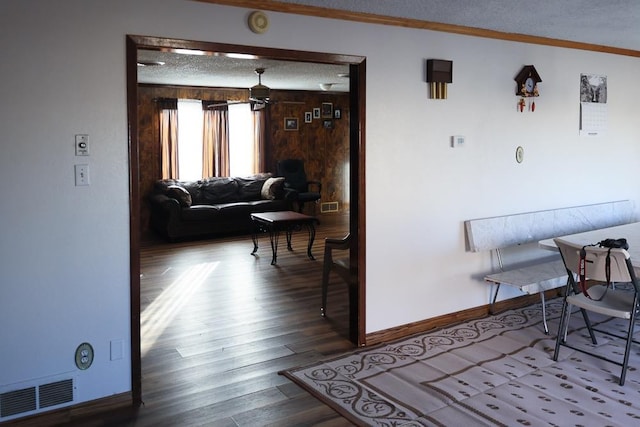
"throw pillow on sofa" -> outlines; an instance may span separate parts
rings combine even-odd
[[[176,185],[169,185],[166,192],[167,196],[172,198],[177,199],[182,207],[190,207],[192,204],[192,199],[190,194],[187,190],[180,186]]]
[[[280,198],[283,191],[285,177],[271,177],[266,180],[262,186],[261,195],[262,199],[268,199],[272,200],[278,198]]]

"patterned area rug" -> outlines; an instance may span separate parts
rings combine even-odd
[[[634,344],[624,387],[618,386],[619,366],[562,346],[558,362],[553,362],[552,358],[562,301],[558,298],[546,304],[551,335],[544,335],[540,304],[366,349],[304,367],[287,370],[283,374],[357,425],[378,426],[512,426],[516,425],[535,426],[621,426],[640,425],[640,374],[636,368],[640,366],[640,346]],[[621,356],[624,350],[622,341],[596,333],[599,345],[593,346],[588,337],[580,312],[571,315],[569,342],[589,346],[604,354]],[[600,329],[621,331],[626,327],[617,320],[591,315],[592,322]]]

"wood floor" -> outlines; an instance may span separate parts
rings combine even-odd
[[[307,234],[304,230],[293,234],[293,251],[287,251],[284,236],[280,240],[277,266],[271,266],[271,252],[268,236],[261,236],[257,257],[250,255],[253,246],[249,235],[177,244],[145,244],[141,252],[141,329],[143,406],[134,414],[114,414],[108,418],[83,420],[82,425],[167,426],[344,426],[350,423],[278,373],[284,369],[307,364],[355,348],[348,338],[348,302],[346,285],[336,276],[332,276],[328,304],[329,318],[320,317],[320,285],[324,237],[343,237],[349,226],[341,217],[322,217],[312,251],[318,260],[309,260],[306,255]]]

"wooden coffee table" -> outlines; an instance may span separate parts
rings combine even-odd
[[[251,214],[251,219],[254,223],[254,230],[252,236],[254,248],[251,254],[254,255],[258,249],[258,233],[262,231],[269,232],[270,240],[272,251],[272,258],[271,265],[277,264],[277,252],[279,236],[281,231],[285,231],[287,242],[287,249],[292,251],[291,242],[291,238],[292,232],[306,227],[309,236],[307,250],[307,254],[310,259],[315,260],[311,251],[315,236],[315,224],[320,222],[317,218],[292,211],[280,211],[276,212],[268,212]]]

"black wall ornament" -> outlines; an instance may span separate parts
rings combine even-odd
[[[448,60],[428,59],[426,65],[426,79],[429,84],[430,82],[430,98],[435,99],[447,99],[447,84],[452,82],[452,61]]]

